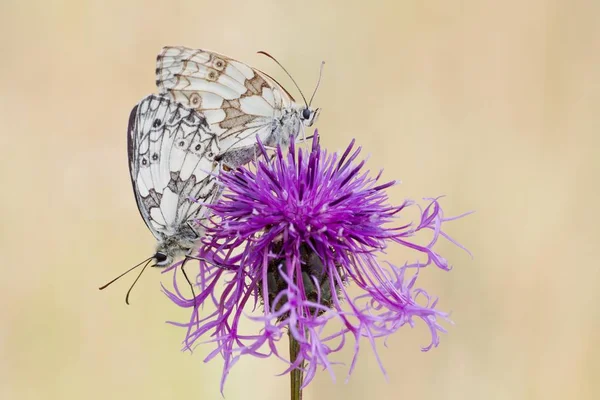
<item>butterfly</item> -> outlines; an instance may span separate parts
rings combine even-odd
[[[298,137],[305,127],[313,126],[319,114],[319,109],[312,109],[304,97],[305,105],[297,105],[292,96],[270,76],[243,63],[213,52],[182,47],[164,47],[157,58],[156,77],[159,94],[146,96],[131,110],[128,128],[128,158],[133,189],[140,214],[157,241],[156,253],[100,288],[105,288],[124,275],[145,263],[126,295],[126,303],[133,287],[148,265],[154,262],[154,266],[166,266],[183,257],[188,260],[203,234],[203,221],[210,216],[206,205],[216,202],[223,190],[216,182],[216,177],[223,167],[234,168],[247,163],[256,156],[257,136],[266,147],[285,145]]]
[[[291,95],[276,81],[266,73],[231,58],[211,51],[181,47],[164,47],[157,57],[156,72],[156,83],[159,93],[202,114],[206,119],[211,131],[216,134],[222,151],[216,158],[226,166],[234,168],[247,163],[255,157],[256,137],[267,147],[285,146],[289,144],[290,138],[294,140],[317,120],[320,110],[309,107],[315,94],[308,103],[302,94],[304,104],[297,104]],[[287,72],[273,57],[264,52],[258,52],[271,58]]]
[[[167,266],[181,257],[190,258],[189,254],[196,246],[203,233],[202,221],[208,217],[206,205],[214,202],[219,196],[222,190],[216,183],[216,176],[220,167],[214,157],[221,152],[216,135],[211,132],[205,117],[194,110],[185,107],[181,104],[159,95],[149,95],[136,105],[130,113],[128,128],[128,151],[129,167],[134,194],[140,214],[157,241],[157,249],[153,256],[132,268],[99,289],[103,289],[130,271],[145,263],[144,267],[127,293],[126,300],[128,304],[129,293],[147,266],[154,260],[156,266]]]

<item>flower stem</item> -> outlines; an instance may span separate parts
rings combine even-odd
[[[302,400],[302,390],[301,388],[303,380],[303,376],[304,360],[296,369],[295,369],[290,372],[290,380],[291,400]],[[291,363],[295,361],[298,355],[300,348],[300,344],[294,337],[290,330],[288,331],[289,341],[290,359]]]

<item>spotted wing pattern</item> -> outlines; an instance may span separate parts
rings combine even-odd
[[[171,99],[197,111],[204,115],[213,132],[217,135],[223,152],[253,146],[257,134],[264,142],[273,131],[273,122],[294,104],[291,95],[273,79],[264,73],[236,60],[210,51],[191,49],[183,47],[164,47],[157,59],[156,78],[159,91]]]
[[[164,96],[150,95],[145,98],[131,111],[128,130],[128,151],[131,177],[138,208],[145,222],[156,238],[160,240],[181,232],[182,227],[194,230],[194,219],[202,217],[201,212],[204,208],[198,202],[211,202],[218,192],[213,173],[216,167],[214,158],[219,152],[216,136],[211,133],[205,117],[201,114],[171,100]]]

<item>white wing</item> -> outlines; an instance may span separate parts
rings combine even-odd
[[[157,239],[171,236],[190,223],[190,228],[203,207],[192,199],[202,202],[211,201],[218,191],[214,176],[210,174],[215,170],[214,156],[220,152],[215,135],[211,133],[204,117],[196,111],[187,108],[163,96],[149,95],[133,108],[130,115],[128,131],[128,152],[132,184],[140,213],[149,228]]]
[[[183,47],[165,47],[157,58],[156,74],[159,91],[173,100],[198,111],[205,116],[212,132],[216,134],[223,152],[254,146],[256,134],[265,142],[273,132],[274,120],[287,110],[293,107],[294,101],[287,91],[272,78],[266,74],[234,59],[210,51],[190,49]]]

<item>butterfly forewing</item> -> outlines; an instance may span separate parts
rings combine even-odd
[[[178,233],[184,225],[193,223],[203,209],[201,203],[210,202],[217,195],[218,189],[215,182],[216,165],[213,158],[220,152],[216,137],[211,131],[203,115],[163,96],[151,95],[143,99],[132,111],[129,124],[128,145],[131,178],[139,210],[144,220],[156,238],[160,240]]]

